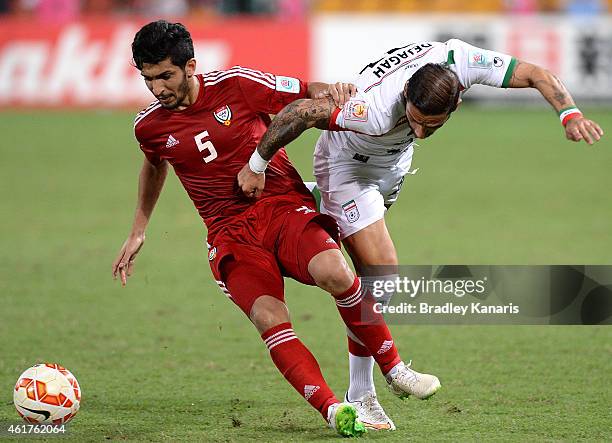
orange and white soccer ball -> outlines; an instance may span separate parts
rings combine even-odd
[[[22,373],[15,386],[14,395],[14,403],[18,413],[27,423],[63,424],[71,420],[78,411],[80,406],[81,396],[80,386],[72,373],[58,364],[45,363],[33,366]]]

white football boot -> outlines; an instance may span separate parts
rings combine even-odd
[[[432,396],[440,389],[441,385],[439,379],[433,375],[420,373],[411,369],[411,360],[407,365],[402,362],[392,369],[386,377],[388,384],[389,390],[394,394],[402,399],[412,395],[420,399],[426,399]]]
[[[373,392],[369,392],[357,400],[350,400],[347,393],[344,398],[344,402],[353,406],[357,411],[359,420],[361,421],[368,430],[387,430],[394,431],[396,428],[393,422],[386,414],[379,402],[378,402],[376,394]]]

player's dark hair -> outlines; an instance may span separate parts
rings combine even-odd
[[[460,91],[460,84],[457,76],[449,67],[442,65],[429,63],[417,70],[405,85],[405,95],[408,101],[414,105],[419,111],[425,115],[431,115],[448,114],[454,111],[457,107]]]
[[[188,60],[192,59],[194,55],[193,42],[190,34],[182,24],[178,23],[170,23],[164,20],[159,20],[143,26],[136,34],[132,46],[133,62],[138,69],[142,69],[144,63],[155,64],[159,63],[169,57],[172,64],[184,68]]]

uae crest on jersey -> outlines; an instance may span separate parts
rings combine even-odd
[[[220,123],[228,127],[231,123],[232,113],[229,107],[230,106],[225,105],[225,106],[219,108],[213,112],[214,118]]]
[[[342,205],[342,208],[345,214],[346,218],[349,223],[353,223],[357,221],[359,219],[360,215],[356,204],[354,200],[352,200]]]

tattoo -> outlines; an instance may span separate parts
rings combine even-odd
[[[545,80],[541,79],[534,82],[534,87],[543,93],[546,98],[550,98],[550,100],[553,105],[556,104],[551,101],[552,99],[560,106],[564,106],[568,103],[567,100],[568,95],[563,85],[559,79],[555,76],[551,75],[552,79],[547,79]]]
[[[529,87],[537,89],[546,99],[552,105],[557,109],[574,104],[569,93],[559,78],[548,72],[534,65],[525,62],[517,61],[510,83],[510,87]]]
[[[554,94],[554,98],[559,104],[559,105],[563,106],[567,104],[567,94],[564,86],[558,77],[552,75],[553,78],[556,84],[552,85]]]
[[[257,149],[263,158],[269,160],[282,147],[294,140],[307,129],[312,127],[316,127],[320,129],[328,129],[331,116],[335,107],[332,99],[328,97],[314,100],[307,99],[303,99],[295,101],[288,105],[276,115],[260,142]]]

